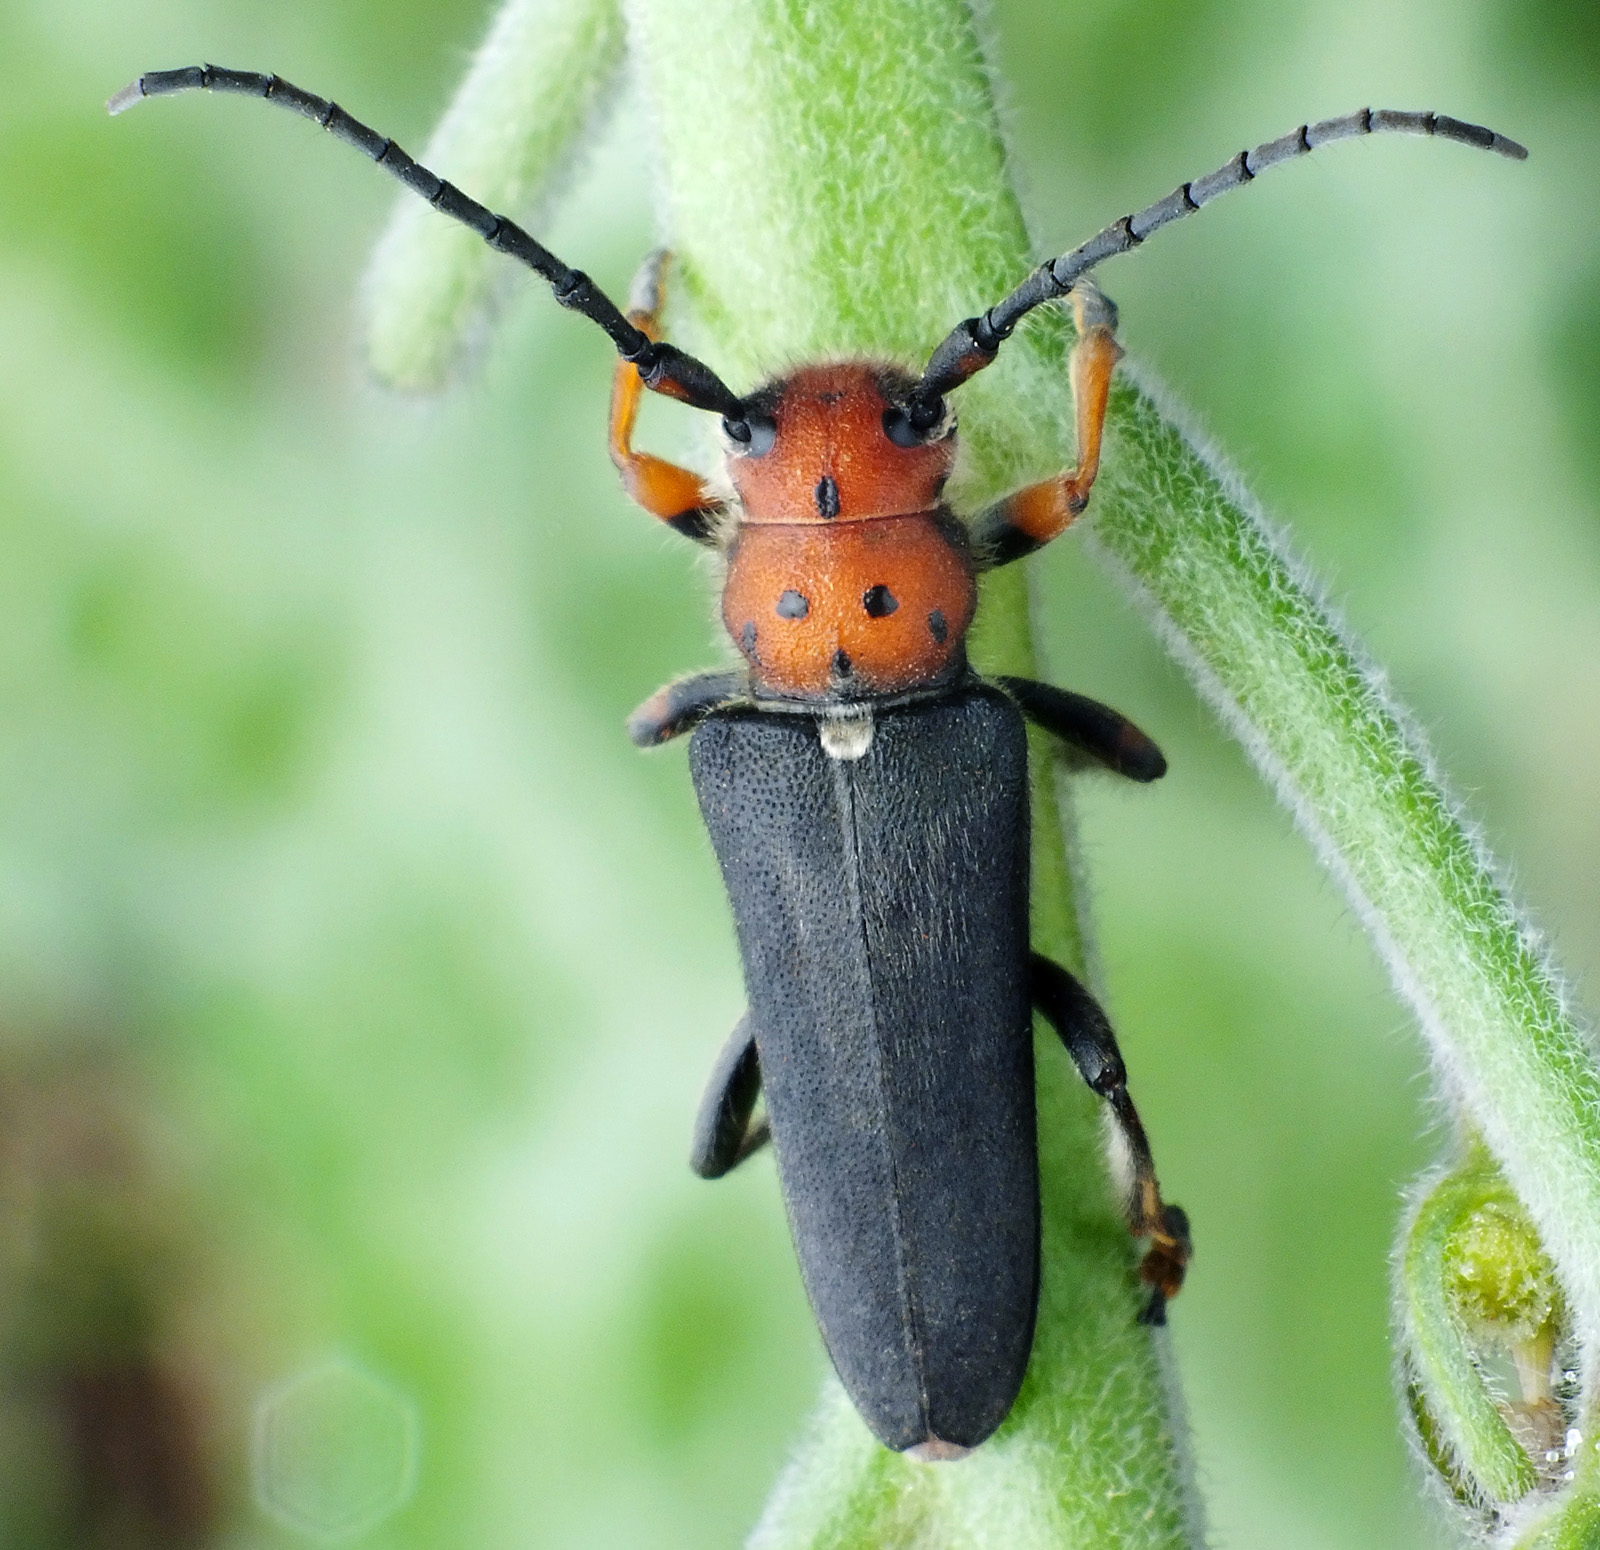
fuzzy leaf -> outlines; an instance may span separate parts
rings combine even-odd
[[[1466,1477],[1489,1503],[1502,1506],[1519,1500],[1537,1481],[1532,1462],[1506,1423],[1475,1362],[1451,1290],[1450,1262],[1464,1231],[1470,1231],[1474,1216],[1504,1201],[1509,1193],[1487,1156],[1480,1152],[1467,1165],[1438,1181],[1419,1202],[1414,1218],[1403,1234],[1398,1267],[1400,1314],[1407,1355],[1430,1420],[1448,1456],[1450,1478]]]

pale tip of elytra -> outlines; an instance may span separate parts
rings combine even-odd
[[[935,1436],[930,1436],[923,1442],[904,1450],[906,1456],[925,1463],[958,1461],[966,1458],[974,1449],[949,1442]]]
[[[107,112],[112,116],[117,116],[143,99],[145,94],[143,90],[143,76],[133,81],[110,97],[106,103]]]

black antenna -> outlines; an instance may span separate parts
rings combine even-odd
[[[1039,266],[1020,286],[982,316],[963,321],[936,348],[913,395],[909,413],[918,430],[927,430],[943,416],[941,397],[987,366],[1021,319],[1035,307],[1066,294],[1080,277],[1108,258],[1130,251],[1160,227],[1189,215],[1223,193],[1253,181],[1264,170],[1336,140],[1379,133],[1421,134],[1453,140],[1519,161],[1529,155],[1525,147],[1489,129],[1435,113],[1364,109],[1346,116],[1301,126],[1287,135],[1238,154],[1212,174],[1184,184],[1167,197],[1117,221],[1071,252]]]
[[[622,357],[637,368],[646,386],[697,408],[717,412],[738,423],[744,419],[744,404],[705,364],[664,342],[653,341],[632,324],[586,274],[567,266],[509,218],[494,213],[412,159],[399,145],[351,117],[338,104],[314,95],[277,76],[204,65],[144,74],[107,101],[108,112],[116,116],[146,97],[199,89],[234,93],[262,98],[297,112],[359,150],[442,213],[473,229],[490,247],[525,264],[549,283],[559,304],[585,316],[605,331]]]

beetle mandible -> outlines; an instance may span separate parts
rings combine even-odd
[[[804,1283],[836,1372],[883,1444],[925,1460],[958,1459],[989,1437],[1011,1409],[1028,1363],[1038,1296],[1039,1220],[1031,1014],[1052,1023],[1087,1084],[1107,1102],[1132,1159],[1129,1228],[1149,1244],[1139,1270],[1150,1291],[1140,1317],[1159,1324],[1191,1258],[1188,1220],[1164,1199],[1110,1023],[1090,993],[1062,967],[1029,949],[1029,816],[1025,720],[1124,777],[1148,783],[1166,771],[1157,745],[1114,709],[1037,681],[979,678],[964,654],[981,571],[1023,558],[1061,534],[1086,507],[1097,473],[1110,383],[1119,355],[1116,311],[1089,271],[1273,165],[1338,139],[1384,132],[1430,134],[1523,160],[1525,148],[1488,129],[1434,113],[1366,110],[1302,127],[1234,158],[1036,270],[993,308],[954,327],[919,372],[883,360],[808,364],[738,396],[707,365],[660,339],[664,253],[645,260],[625,314],[588,277],[333,104],[273,75],[199,66],[142,75],[107,104],[117,114],[144,97],[201,88],[262,97],[310,118],[551,284],[557,301],[601,326],[617,349],[608,446],[628,494],[653,515],[726,559],[721,615],[744,666],[695,676],[661,689],[628,720],[634,743],[649,747],[691,732],[691,774],[735,916],[749,1006],[718,1058],[695,1125],[691,1166],[718,1178],[771,1139]],[[1025,313],[1056,298],[1071,305],[1078,337],[1068,360],[1077,429],[1077,465],[961,521],[941,499],[958,446],[948,396],[991,362]],[[722,416],[731,501],[698,475],[631,446],[643,388]]]

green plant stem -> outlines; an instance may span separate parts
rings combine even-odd
[[[695,328],[673,327],[741,389],[796,360],[858,355],[914,362],[956,320],[1004,292],[1030,261],[1025,227],[1009,181],[983,61],[966,8],[955,0],[861,7],[850,0],[639,0],[629,6],[630,42],[650,106],[668,232]],[[1136,1324],[1132,1249],[1107,1181],[1100,1115],[1054,1038],[1039,1043],[1045,1269],[1036,1346],[1024,1392],[1000,1435],[960,1466],[922,1466],[877,1447],[843,1399],[831,1393],[753,1540],[762,1547],[936,1545],[1177,1547],[1191,1542],[1168,1394],[1152,1333]],[[1070,461],[1061,319],[1047,319],[963,395],[963,505]],[[1083,954],[1047,752],[1035,760],[1035,943],[1079,966]],[[990,671],[1029,672],[1033,663],[1024,575],[998,574],[986,589],[976,659]]]
[[[1416,1013],[1446,1089],[1472,1118],[1539,1230],[1569,1297],[1591,1370],[1600,1322],[1600,1074],[1538,939],[1502,890],[1481,844],[1444,793],[1418,735],[1303,575],[1236,477],[1145,390],[1125,377],[1115,394],[1107,473],[1097,489],[1090,543],[1122,573],[1202,693],[1234,731],[1347,893],[1385,959],[1395,987]]]

